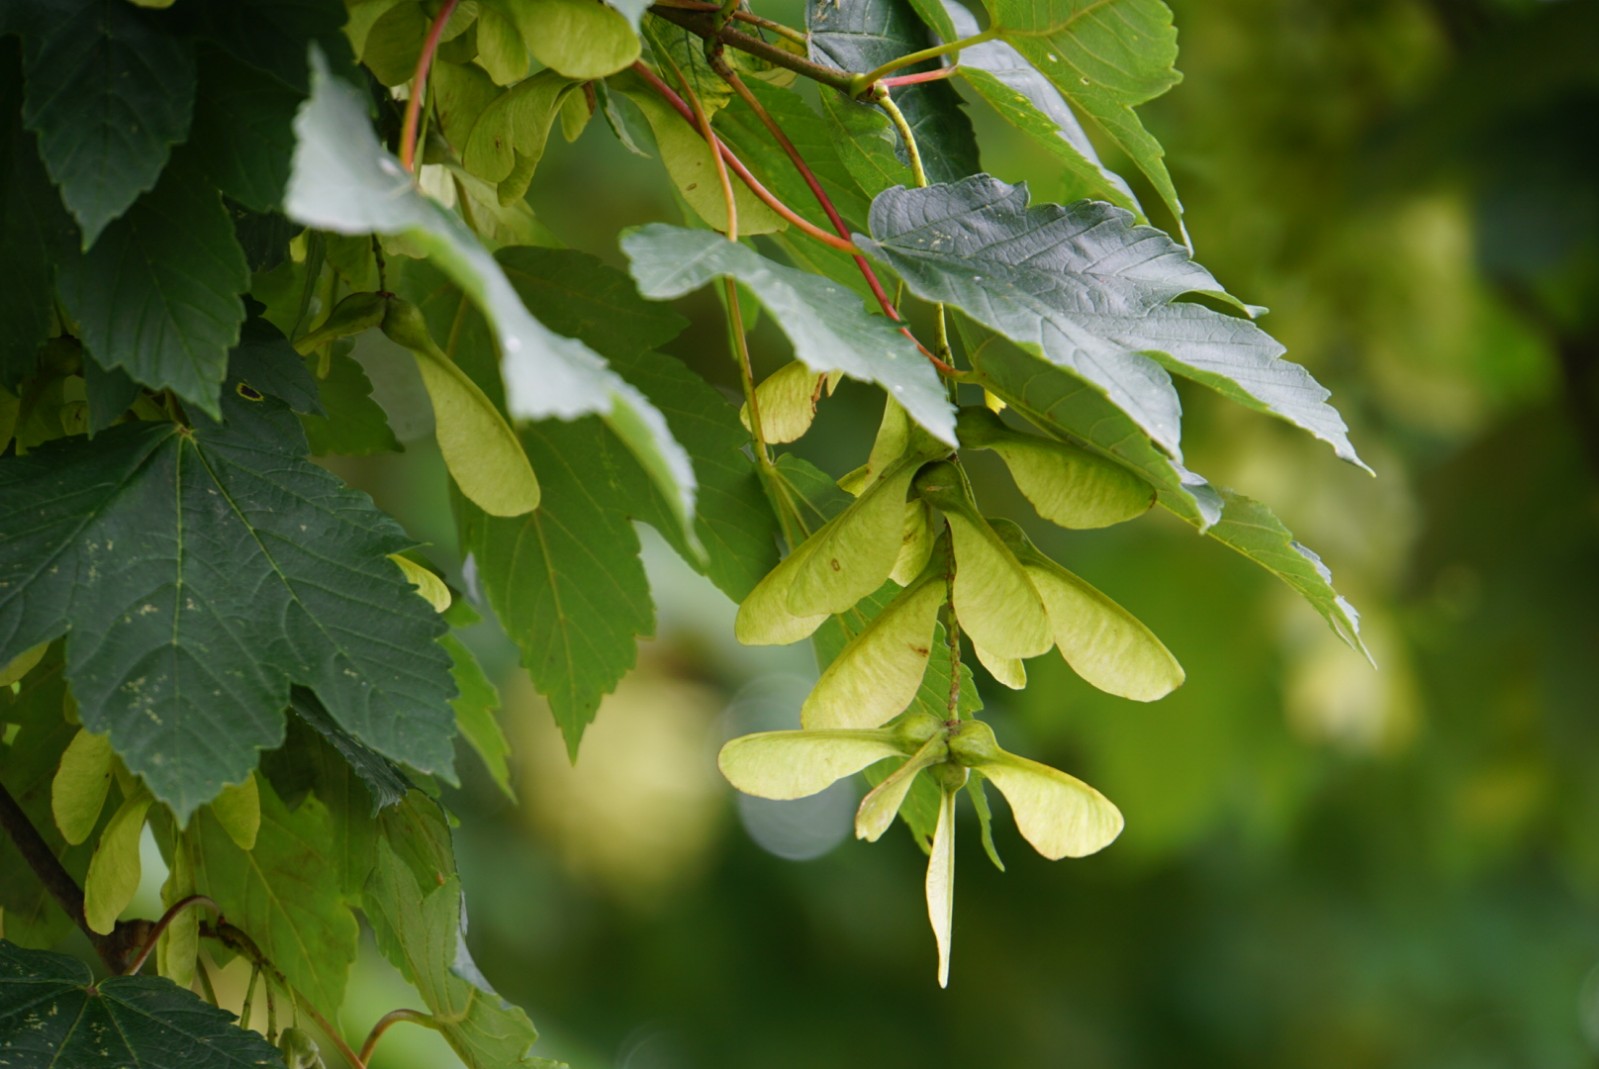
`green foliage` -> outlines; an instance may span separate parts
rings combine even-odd
[[[199,1064],[223,1067],[258,1067],[279,1065],[278,1052],[258,1034],[235,1027],[232,1016],[162,978],[139,976],[113,977],[96,983],[88,966],[66,955],[24,949],[0,940],[0,1056],[10,1065],[63,1064],[88,1067],[109,1067],[133,1064]]]
[[[453,836],[456,735],[512,799],[514,756],[489,646],[460,633],[490,611],[555,719],[570,757],[657,627],[639,520],[739,606],[733,634],[748,645],[813,640],[822,672],[791,730],[734,738],[719,759],[733,785],[766,798],[799,798],[861,771],[875,784],[856,814],[857,835],[876,841],[900,818],[931,857],[924,892],[946,984],[953,923],[955,800],[967,789],[997,865],[983,783],[1005,796],[1023,837],[1050,860],[1098,852],[1122,830],[1118,809],[1076,777],[998,748],[979,693],[990,679],[1016,690],[1051,648],[1104,693],[1151,702],[1184,681],[1176,658],[1135,615],[1049,557],[1008,517],[1005,490],[970,455],[993,452],[1044,522],[1075,530],[1121,525],[1159,504],[1288,581],[1355,647],[1358,620],[1321,565],[1266,509],[1185,469],[1173,373],[1310,432],[1360,464],[1324,391],[1182,245],[1132,216],[1140,204],[1090,139],[1128,158],[1182,225],[1162,151],[1132,110],[1174,84],[1174,30],[1160,0],[989,4],[990,28],[934,0],[814,0],[801,31],[748,12],[571,0],[314,0],[168,5],[107,0],[31,0],[0,12],[0,255],[15,278],[0,295],[0,909],[0,1051],[75,1063],[318,1064],[300,1017],[337,1022],[366,925],[425,1007],[398,1016],[437,1031],[470,1069],[541,1065],[528,1016],[502,999],[472,964]],[[563,140],[611,136],[660,158],[683,225],[651,218],[590,253],[560,246],[586,207],[626,199],[620,178],[540,220],[529,197]],[[1053,160],[1078,203],[1029,205],[1027,189],[987,174],[954,75]],[[430,434],[442,462],[428,552],[345,478],[380,490],[391,456]],[[179,987],[207,981],[210,952],[234,956],[295,1016],[274,1049]],[[839,435],[840,476],[810,463],[819,402],[846,378],[883,413],[869,453]],[[115,974],[153,965],[167,980],[118,975],[94,986],[71,960],[36,953],[75,923]],[[166,866],[162,922],[125,917],[140,894],[148,835]],[[705,311],[726,315],[732,364],[706,361]]]

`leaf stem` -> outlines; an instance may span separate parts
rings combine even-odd
[[[426,93],[428,75],[444,29],[459,0],[446,0],[434,19],[418,59],[404,116],[401,133],[400,155],[401,163],[408,172],[415,173],[415,157],[421,106]]]
[[[891,94],[887,88],[879,85],[874,88],[872,96],[873,102],[885,112],[895,127],[904,145],[913,176],[918,188],[926,187],[929,183],[913,131],[902,111],[893,101]]]
[[[719,151],[733,172],[751,191],[781,217],[808,235],[836,249],[853,254],[855,249],[851,243],[818,227],[795,212],[767,190],[729,148],[717,138],[712,138],[713,151]],[[699,131],[693,112],[686,102],[647,66],[641,62],[635,62],[632,69],[648,84],[679,112],[682,117]]]
[[[249,961],[261,968],[266,979],[270,1014],[272,1010],[271,981],[275,980],[283,990],[291,996],[297,1008],[306,1012],[354,1069],[365,1069],[364,1062],[323,1015],[303,995],[289,984],[286,978],[271,962],[246,932],[220,919],[213,925],[202,925],[201,933],[244,955]]]
[[[435,1018],[421,1011],[404,1008],[400,1008],[387,1013],[374,1024],[357,1056],[357,1067],[364,1067],[371,1057],[380,1037],[393,1025],[404,1020],[437,1030],[439,1026]]]
[[[204,905],[221,916],[221,907],[211,898],[202,894],[192,894],[171,905],[151,929],[142,948],[127,968],[127,975],[137,974],[166,929],[182,911],[192,905]]]
[[[849,72],[815,63],[784,49],[730,27],[716,28],[714,18],[721,5],[714,4],[705,9],[686,10],[679,7],[656,5],[650,9],[652,13],[707,40],[715,40],[836,89],[848,91],[855,76]]]
[[[745,10],[739,9],[732,12],[732,18],[771,32],[802,45],[807,43],[806,35],[803,31],[771,19],[765,18]],[[719,13],[723,5],[702,0],[656,0],[655,7],[662,7],[692,12]]]
[[[712,66],[730,85],[776,140],[809,188],[841,238],[848,238],[851,232],[817,178],[792,141],[733,69],[719,58],[712,58]],[[894,301],[890,300],[877,275],[863,255],[851,245],[852,258],[886,316],[900,325],[899,330],[909,340],[942,371],[951,373],[955,370],[927,349],[904,324]]]
[[[868,72],[854,76],[846,90],[852,96],[862,96],[881,78],[903,69],[986,42],[999,36],[1000,30],[995,25],[971,36],[923,49],[894,59]]]
[[[930,71],[882,78],[875,84],[882,87],[897,87],[944,80],[952,77],[960,71],[959,65],[950,65]]]
[[[893,100],[889,88],[879,81],[874,87],[873,100],[889,117],[903,142],[917,188],[924,188],[930,185],[913,130],[902,111]],[[939,302],[935,307],[934,339],[935,343],[935,354],[932,358],[941,369],[948,368],[950,373],[954,373],[952,352],[949,338],[945,305]],[[949,388],[953,399],[955,389],[952,384]]]

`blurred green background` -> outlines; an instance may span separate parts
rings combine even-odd
[[[1303,434],[1190,391],[1186,396],[1190,466],[1266,502],[1333,567],[1340,590],[1360,607],[1379,671],[1343,647],[1286,587],[1165,515],[1082,535],[1035,530],[1046,548],[1145,619],[1188,668],[1188,684],[1152,707],[1097,695],[1054,658],[1036,661],[1026,693],[984,690],[1002,743],[1085,777],[1123,808],[1128,829],[1108,851],[1081,862],[1044,863],[1001,814],[995,825],[1008,873],[991,868],[963,811],[951,988],[940,992],[922,895],[924,858],[902,829],[869,848],[848,835],[856,784],[807,804],[740,801],[714,772],[715,748],[733,732],[792,725],[813,665],[806,650],[742,650],[730,641],[731,604],[651,541],[660,624],[635,673],[603,707],[575,770],[502,636],[475,635],[502,682],[522,806],[505,804],[481,775],[453,800],[478,964],[546,1033],[538,1051],[585,1069],[814,1069],[818,1067],[1558,1067],[1599,1065],[1599,535],[1599,6],[1587,0],[1174,0],[1185,83],[1141,112],[1167,147],[1199,259],[1241,298],[1273,308],[1264,323],[1331,390],[1377,480],[1342,465]],[[545,158],[531,201],[556,236],[616,263],[616,226],[681,216],[657,163],[628,155],[599,121]],[[444,486],[425,441],[360,475],[447,566],[457,565],[444,503],[408,496],[408,485]],[[842,389],[801,449],[836,475],[859,464],[877,418],[869,394]],[[1051,201],[1074,196],[1043,160],[973,104],[986,169]],[[719,384],[734,384],[714,303],[673,349]],[[358,1028],[407,998],[371,963],[346,1022]],[[384,1040],[378,1066],[440,1065],[442,1056],[415,1031]],[[1031,514],[997,477],[984,506],[1020,518]],[[765,368],[786,358],[780,335],[763,325],[755,340]],[[760,5],[761,13],[800,22],[798,8]]]

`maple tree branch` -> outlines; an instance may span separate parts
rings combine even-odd
[[[732,12],[732,19],[744,22],[762,29],[770,31],[801,45],[808,43],[805,32],[777,21],[765,18],[743,9],[737,9]],[[717,14],[721,11],[722,5],[704,0],[655,0],[655,6],[677,9],[686,11]]]
[[[127,934],[135,925],[119,923],[109,936],[96,932],[89,925],[85,916],[83,891],[42,837],[16,799],[0,783],[0,824],[22,858],[57,904],[86,936],[105,965],[115,974],[121,974],[127,950]]]
[[[430,29],[417,63],[402,125],[400,151],[401,163],[408,172],[415,172],[415,160],[421,104],[426,94],[427,78],[445,26],[457,5],[458,0],[445,0]]]
[[[138,973],[166,929],[182,911],[192,905],[203,905],[211,909],[220,916],[222,912],[221,907],[211,898],[202,894],[192,894],[171,905],[150,930],[143,946],[128,967],[126,975],[134,975]]]
[[[755,56],[833,88],[848,92],[855,77],[852,73],[812,62],[787,50],[730,27],[716,28],[716,17],[721,5],[713,4],[704,9],[686,10],[682,8],[657,4],[649,9],[652,13],[709,41],[716,41]]]

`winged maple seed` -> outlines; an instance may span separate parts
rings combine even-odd
[[[939,983],[947,987],[952,924],[956,795],[975,771],[1004,794],[1021,835],[1043,856],[1052,860],[1090,855],[1111,843],[1124,827],[1121,812],[1098,791],[1066,773],[1001,749],[989,724],[976,720],[942,720],[922,713],[910,713],[887,728],[780,731],[746,735],[728,742],[719,753],[718,766],[732,785],[747,794],[783,801],[813,795],[835,782],[881,761],[900,760],[901,764],[864,798],[856,814],[856,837],[876,842],[893,822],[917,776],[926,772],[940,790],[940,807],[930,855],[926,889],[929,917],[939,949]]]

